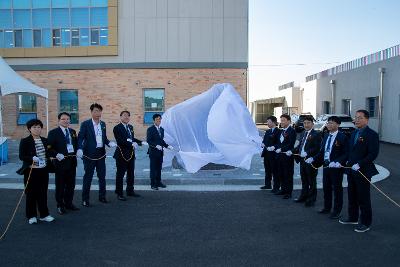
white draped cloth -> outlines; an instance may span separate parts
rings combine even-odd
[[[194,173],[209,163],[224,164],[249,170],[253,155],[261,153],[261,144],[262,140],[247,108],[240,96],[231,84],[224,83],[215,85],[207,91],[172,107],[165,112],[163,116],[161,125],[164,129],[166,143],[173,146],[174,150],[165,150],[163,167],[171,166],[173,157],[176,156],[178,163],[182,165],[188,173]]]

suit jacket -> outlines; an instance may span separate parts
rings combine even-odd
[[[322,140],[321,133],[313,129],[311,129],[310,133],[309,133],[307,138],[305,141],[304,150],[307,154],[307,158],[314,157],[317,155],[321,148],[321,144]],[[300,154],[301,152],[302,146],[301,142],[307,133],[306,131],[303,131],[302,136],[301,134],[300,142],[299,146],[296,147],[293,152],[296,154]],[[296,162],[299,162],[302,158],[298,156],[295,157]]]
[[[97,150],[96,145],[97,147],[96,136],[91,118],[88,120],[84,121],[81,125],[78,137],[78,149],[82,149],[83,150],[83,154],[89,157],[94,157]],[[107,137],[106,132],[106,126],[105,122],[101,121],[100,121],[102,133],[102,137],[103,145],[102,151],[105,155],[105,145],[109,145],[110,142]]]
[[[379,151],[379,137],[377,133],[373,130],[367,126],[361,131],[361,132],[357,140],[354,145],[354,140],[356,131],[353,132],[349,141],[348,166],[351,166],[358,163],[360,167],[361,172],[368,177],[371,177],[379,173],[378,172],[373,162],[377,158]]]
[[[286,132],[282,129],[281,128],[281,133],[278,137],[278,142],[276,147],[277,149],[280,148],[281,150],[281,152],[286,152],[290,150],[292,151],[294,149],[294,145],[296,141],[296,133],[294,129],[290,126],[289,126],[286,131]],[[281,134],[283,135],[284,139],[282,143],[280,141]]]
[[[55,157],[59,153],[65,155],[63,156],[70,155],[76,155],[78,139],[76,133],[74,129],[68,128],[70,134],[71,142],[74,148],[74,153],[68,153],[67,146],[67,142],[63,130],[59,127],[57,127],[48,132],[48,144],[47,149],[48,147],[50,157]],[[70,157],[60,161],[56,159],[52,160],[53,163],[56,169],[61,170],[65,170],[71,168],[76,168],[77,164],[77,160],[76,157]]]
[[[149,145],[149,149],[148,151],[149,157],[162,157],[163,155],[163,150],[161,151],[156,148],[154,148],[158,145],[159,145],[166,148],[168,147],[168,144],[163,140],[164,138],[164,130],[161,126],[160,129],[160,134],[159,134],[155,125],[151,125],[147,130],[147,142]]]
[[[23,162],[22,167],[18,170],[17,171],[18,174],[22,175],[29,169],[33,162],[32,157],[37,156],[36,152],[35,143],[33,138],[31,134],[28,137],[21,139],[19,147],[19,159]],[[40,137],[41,139],[46,152],[46,159],[48,159],[49,158],[48,149],[47,150],[48,143],[46,138],[42,137]],[[50,172],[54,172],[53,166],[51,166],[49,160],[47,160],[46,165],[46,170]]]
[[[273,131],[270,129],[266,131],[263,139],[263,143],[265,146],[262,152],[261,157],[265,157],[267,154],[268,153],[271,155],[276,154],[276,153],[272,151],[273,152],[267,151],[266,147],[274,146],[276,147],[279,141],[281,130],[277,127],[275,127]]]
[[[119,148],[116,148],[113,157],[116,159],[122,159],[121,155],[121,151],[125,159],[129,159],[131,155],[134,150],[132,146],[132,142],[136,142],[140,146],[142,145],[142,141],[134,137],[133,125],[128,124],[128,128],[131,134],[131,136],[129,136],[127,131],[125,127],[122,123],[118,123],[113,129],[114,136],[116,141]],[[133,141],[131,142],[127,141],[127,139],[131,139]],[[134,160],[135,156],[133,153],[133,158]]]
[[[339,131],[336,136],[336,138],[331,142],[333,142],[330,154],[329,161],[332,162],[338,162],[343,166],[347,165],[346,164],[348,153],[348,140],[347,136],[343,133]],[[320,151],[318,153],[314,158],[317,167],[323,166],[324,162],[325,149],[329,134],[325,134],[321,147]]]

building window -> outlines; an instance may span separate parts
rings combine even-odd
[[[100,46],[108,46],[108,0],[0,0],[0,47],[4,48],[25,47],[56,47],[87,46],[91,45]],[[47,40],[48,35],[45,35],[45,30],[53,35]],[[72,30],[78,31],[72,37]],[[7,30],[10,34],[6,35]],[[41,30],[41,36],[38,35]]]
[[[366,108],[370,115],[370,117],[377,117],[378,113],[378,97],[368,97],[366,100]]]
[[[343,99],[342,102],[342,113],[347,115],[351,116],[351,100],[349,99]]]
[[[74,124],[78,124],[79,122],[79,116],[78,95],[78,91],[76,90],[60,90],[59,93],[59,112],[67,112],[71,114],[71,123]]]
[[[144,89],[144,123],[147,124],[152,124],[153,122],[152,116],[157,113],[162,114],[164,111],[164,89],[162,88],[156,88],[152,89]]]
[[[27,94],[21,94],[17,95],[17,104],[18,110],[17,125],[25,125],[28,120],[32,119],[36,119],[37,117],[37,106],[36,97],[35,95]]]
[[[321,113],[325,114],[329,114],[331,113],[331,109],[330,102],[328,101],[323,101],[322,104],[322,110],[323,112]]]

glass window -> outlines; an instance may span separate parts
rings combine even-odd
[[[18,111],[21,112],[37,112],[36,97],[35,95],[27,94],[19,94],[18,97]]]
[[[69,47],[71,43],[70,42],[71,35],[70,34],[71,30],[69,29],[62,29],[61,32],[61,39],[62,47]]]
[[[1,0],[0,3],[0,9],[11,9],[12,6],[11,3],[13,1],[9,0]]]
[[[105,46],[109,45],[108,44],[108,30],[107,28],[104,28],[100,29],[100,45]]]
[[[15,47],[22,47],[22,30],[15,30],[14,32],[14,36],[15,44],[14,42]]]
[[[376,117],[378,114],[378,97],[371,97],[367,98],[367,108],[366,108],[369,113],[370,113],[370,117]]]
[[[78,124],[79,122],[78,97],[78,91],[76,90],[60,90],[59,93],[59,112],[67,112],[71,114],[71,123],[74,124]]]
[[[145,124],[149,124],[153,123],[152,116],[156,113],[162,114],[164,110],[164,89],[158,88],[156,89],[144,89],[144,122]]]
[[[52,21],[53,25],[51,25],[55,28],[60,27],[65,27],[63,28],[70,27],[69,10],[70,9],[52,9]]]
[[[90,0],[71,0],[71,7],[89,7],[90,5]]]
[[[91,29],[91,43],[89,43],[93,46],[95,46],[99,45],[99,29]]]
[[[90,19],[90,23],[93,28],[93,26],[102,27],[107,27],[108,25],[108,13],[107,8],[91,8],[90,13],[91,11]]]
[[[13,14],[14,18],[14,28],[30,28],[32,27],[31,22],[31,10],[14,10]]]
[[[63,0],[52,0],[52,7],[55,8],[68,8],[69,6],[69,1]]]
[[[11,10],[0,10],[0,22],[1,28],[11,28],[13,27],[12,22]]]
[[[343,114],[349,115],[350,117],[351,113],[351,100],[349,99],[343,99],[342,102],[342,108]]]
[[[31,48],[33,45],[32,30],[23,30],[23,47]]]
[[[53,28],[52,33],[53,46],[57,47],[61,45],[61,42],[60,29],[54,29]]]
[[[0,48],[3,48],[4,46],[4,31],[2,30],[0,30]]]
[[[108,0],[91,0],[91,6],[100,7],[107,7],[108,5]]]
[[[32,7],[35,8],[50,8],[51,6],[51,0],[32,0]]]
[[[325,114],[329,114],[331,113],[330,102],[328,101],[323,101],[322,106],[324,107],[322,107],[324,115]]]
[[[4,33],[4,47],[7,48],[12,48],[14,47],[13,30],[5,30]]]
[[[51,27],[50,18],[50,9],[34,9],[32,15],[33,28],[47,28]]]
[[[51,47],[52,45],[52,37],[51,30],[49,29],[42,29],[42,46],[45,47]]]
[[[75,8],[71,9],[71,26],[74,27],[89,27],[89,8]]]
[[[83,29],[80,29],[80,46],[89,46],[89,29],[85,28],[81,28]]]
[[[31,7],[31,0],[13,0],[13,8],[16,9],[30,9]]]
[[[79,29],[72,29],[71,32],[71,46],[79,46]]]
[[[41,47],[42,45],[42,35],[41,30],[33,30],[33,46],[36,47]]]

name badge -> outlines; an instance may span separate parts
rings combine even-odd
[[[132,143],[132,139],[128,138],[127,141]]]
[[[329,151],[326,151],[324,156],[324,160],[329,160],[330,156],[330,155]]]
[[[40,169],[41,168],[42,168],[46,166],[46,161],[42,159],[39,159],[38,165]]]
[[[67,147],[68,154],[69,153],[74,153],[74,148],[72,144],[68,144]]]
[[[103,147],[102,136],[98,135],[96,135],[96,139],[97,147]]]

